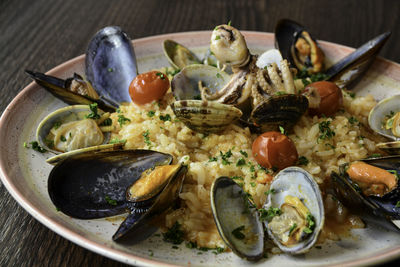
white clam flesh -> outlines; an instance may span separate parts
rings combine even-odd
[[[300,254],[305,253],[314,245],[323,226],[324,222],[324,207],[320,191],[318,186],[309,173],[298,167],[289,167],[278,173],[271,185],[270,189],[272,193],[269,194],[264,209],[268,215],[264,223],[268,233],[275,243],[283,252],[293,254]]]

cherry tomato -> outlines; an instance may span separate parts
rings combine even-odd
[[[170,85],[168,77],[164,74],[160,72],[156,71],[149,71],[151,72],[144,73],[137,76],[135,78],[131,83],[129,87],[129,93],[131,98],[134,103],[141,105],[160,99],[164,96]]]
[[[285,135],[275,131],[269,131],[271,132],[266,132],[257,137],[253,143],[252,147],[252,151],[253,155],[258,163],[262,166],[268,168],[276,168],[280,170],[293,165],[297,163],[298,157],[297,150],[293,142],[290,138]]]
[[[312,96],[312,94],[319,94],[320,100],[319,106],[315,108],[309,108],[309,114],[312,116],[316,115],[320,116],[323,114],[327,116],[331,116],[335,114],[339,109],[343,101],[342,94],[341,90],[335,83],[326,81],[315,82],[310,84],[305,88],[304,93]]]

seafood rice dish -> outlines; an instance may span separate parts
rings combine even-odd
[[[322,50],[306,28],[291,20],[282,20],[277,25],[275,33],[276,48],[259,55],[251,54],[240,31],[229,24],[216,26],[211,35],[210,46],[203,59],[182,45],[167,39],[162,45],[170,66],[138,74],[134,52],[128,36],[119,27],[108,27],[99,31],[90,42],[86,56],[85,74],[65,80],[30,71],[26,71],[35,81],[57,97],[72,105],[49,114],[37,128],[38,147],[56,154],[47,161],[55,166],[49,175],[48,188],[50,199],[60,211],[75,218],[92,219],[127,214],[113,238],[117,242],[130,240],[145,225],[155,225],[161,228],[164,240],[177,245],[185,241],[188,247],[214,249],[219,252],[230,251],[247,260],[255,261],[270,253],[302,254],[326,240],[336,240],[349,235],[351,229],[369,227],[369,221],[398,232],[393,220],[399,218],[400,204],[398,189],[400,118],[399,97],[391,97],[378,103],[372,95],[357,97],[351,89],[369,67],[391,33],[381,34],[338,62],[328,67]]]

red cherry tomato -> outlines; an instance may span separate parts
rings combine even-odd
[[[272,168],[283,169],[290,166],[295,165],[298,159],[298,155],[297,150],[293,142],[290,138],[285,135],[275,131],[266,132],[256,138],[252,146],[252,151],[253,155],[258,163],[262,166],[268,168]]]
[[[151,72],[144,73],[137,76],[135,78],[131,83],[129,87],[129,93],[131,98],[134,103],[141,105],[157,100],[161,99],[165,94],[169,87],[170,86],[168,77],[164,74],[160,72],[156,71],[149,71]]]
[[[304,90],[305,94],[309,94],[318,93],[320,97],[320,102],[318,108],[309,108],[309,114],[312,116],[316,115],[320,116],[323,114],[327,116],[331,116],[335,114],[339,109],[342,104],[343,100],[342,94],[341,90],[335,83],[326,81],[318,81],[320,82],[315,82],[308,85]]]

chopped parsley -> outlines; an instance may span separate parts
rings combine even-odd
[[[237,161],[236,166],[241,166],[246,165],[246,160],[245,162],[244,158],[241,158]]]
[[[215,40],[219,40],[221,38],[218,34],[215,38]]]
[[[254,186],[255,188],[256,184],[255,182],[251,182],[250,184],[253,188]]]
[[[250,162],[249,161],[250,171],[251,172],[255,172],[255,166]]]
[[[275,194],[276,192],[277,191],[273,188],[268,190],[263,194],[267,195],[271,194]]]
[[[371,158],[379,157],[383,156],[379,153],[373,153],[375,154],[371,154],[368,158]]]
[[[308,213],[306,219],[307,225],[308,226],[303,229],[303,232],[307,234],[311,234],[314,230],[315,226],[315,220],[311,213]]]
[[[60,139],[62,142],[66,142],[67,141],[65,137],[62,135],[61,134]]]
[[[166,121],[171,121],[171,116],[168,114],[164,115],[166,116],[160,115],[159,118],[160,120],[165,122]]]
[[[87,115],[85,115],[85,118],[95,119],[99,119],[100,117],[100,115],[98,113],[98,104],[96,103],[91,103],[93,104],[89,104],[89,106],[91,113],[90,113]]]
[[[319,128],[320,134],[317,141],[318,142],[321,140],[329,139],[335,136],[335,132],[331,129],[330,130],[329,124],[330,126],[331,121],[327,120],[328,121],[323,121],[320,123],[319,124]]]
[[[148,112],[147,115],[149,117],[153,117],[155,115],[155,111],[152,111],[152,110]]]
[[[232,154],[231,150],[228,150],[226,153],[222,153],[222,151],[220,151],[220,155],[222,160],[222,164],[225,165],[230,165],[231,161],[230,163],[228,159],[232,156]]]
[[[25,148],[29,148],[28,144],[26,143],[28,142],[24,142],[23,145]]]
[[[244,178],[240,176],[233,176],[232,179],[235,180],[244,180]]]
[[[171,71],[167,70],[166,71],[167,74],[173,76],[174,76],[181,71],[179,70],[181,69],[175,69]]]
[[[230,26],[231,26],[231,20],[229,20],[227,25]]]
[[[290,227],[289,232],[289,237],[297,227],[297,224],[295,223]]]
[[[150,147],[152,144],[150,140],[149,133],[150,135],[149,130],[146,130],[146,131],[142,133],[143,138],[144,136],[144,141],[146,145]]]
[[[242,232],[245,228],[245,226],[243,225],[241,226],[240,226],[233,230],[232,233],[234,237],[241,240],[245,238],[245,236]]]
[[[218,73],[217,72],[216,77],[222,79],[222,77],[220,73]]]
[[[279,96],[288,94],[284,91],[278,91],[274,93],[276,94],[275,95]]]
[[[309,160],[304,156],[300,156],[298,160],[298,165],[302,165],[307,166],[309,162]]]
[[[243,156],[247,158],[248,156],[247,152],[242,150],[240,150],[240,152]]]
[[[118,123],[119,123],[121,127],[129,121],[129,122],[132,121],[128,118],[127,118],[123,115],[118,115]]]
[[[388,172],[394,175],[395,175],[396,179],[399,180],[399,175],[397,171],[395,170],[387,170]]]
[[[209,160],[209,162],[213,162],[217,161],[217,157],[210,157]]]
[[[186,247],[190,249],[194,249],[197,248],[197,243],[195,242],[189,241],[191,242],[186,243]]]
[[[54,130],[55,128],[55,130],[59,128],[62,124],[60,121],[58,121],[54,123],[53,128]]]
[[[30,144],[32,149],[38,152],[43,153],[47,152],[47,150],[41,147],[37,141],[33,141],[28,144]]]
[[[113,72],[113,68],[108,68],[108,70],[107,68],[108,72]]]
[[[163,236],[163,240],[170,243],[175,244],[177,245],[182,243],[183,241],[184,232],[180,229],[181,224],[177,223],[179,222],[174,222],[176,223],[170,228],[169,228],[167,232],[162,234]]]
[[[112,119],[110,118],[108,118],[104,120],[101,124],[101,126],[111,126],[112,124]]]
[[[359,122],[355,117],[351,117],[349,118],[348,119],[348,120],[351,125],[358,124]]]
[[[278,216],[282,214],[282,211],[278,208],[271,207],[267,210],[263,209],[259,209],[260,215],[260,220],[263,221],[267,220],[269,222],[274,218],[272,217]]]
[[[286,135],[285,129],[281,126],[279,126],[280,133]]]
[[[117,205],[117,201],[113,199],[112,199],[108,196],[106,194],[105,199],[106,200],[108,204],[115,206]]]
[[[158,72],[155,74],[161,78],[159,79],[165,80],[165,78],[166,78],[164,74],[160,72]]]
[[[400,201],[397,201],[396,205],[395,206],[396,208],[400,208]]]

